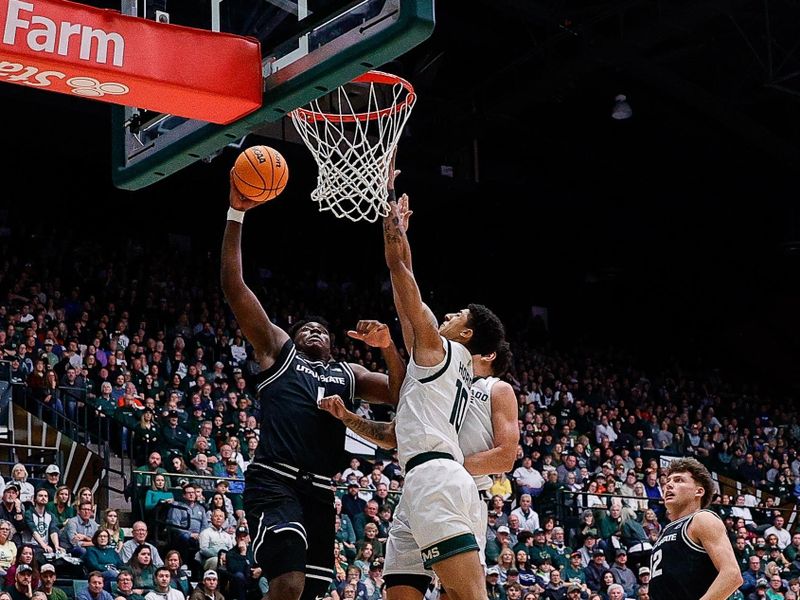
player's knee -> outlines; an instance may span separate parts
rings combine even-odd
[[[269,598],[279,600],[299,600],[303,592],[304,586],[304,574],[301,572],[294,572],[286,573],[276,577],[270,581]]]

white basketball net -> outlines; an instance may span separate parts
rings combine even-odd
[[[318,166],[317,186],[311,194],[311,198],[318,203],[320,211],[330,210],[336,217],[373,222],[389,213],[387,183],[392,155],[416,100],[415,94],[404,86],[403,82],[389,83],[370,81],[359,82],[365,87],[365,93],[355,95],[351,84],[346,84],[328,95],[290,113],[295,127],[314,157]],[[354,100],[357,96],[364,106],[354,107]],[[387,78],[386,74],[371,72],[365,78],[374,73]],[[329,104],[329,109],[322,108],[321,103]]]

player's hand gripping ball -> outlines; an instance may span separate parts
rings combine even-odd
[[[233,178],[236,188],[245,198],[257,202],[262,202],[274,199],[283,191],[287,183],[289,174],[288,167],[284,158],[278,151],[268,146],[258,145],[246,149],[237,157],[233,170]]]

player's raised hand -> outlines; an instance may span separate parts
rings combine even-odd
[[[339,420],[343,419],[348,411],[342,399],[338,394],[321,398],[317,402],[319,408],[329,413]]]
[[[231,207],[237,210],[246,211],[254,207],[266,203],[264,202],[258,202],[248,199],[239,192],[234,183],[234,169],[232,168],[229,174],[230,181],[229,202]]]
[[[407,233],[408,229],[410,216],[414,213],[409,207],[409,199],[408,195],[404,193],[398,200],[398,207],[397,214],[399,217],[403,228]]]
[[[387,348],[391,343],[391,335],[387,325],[375,320],[359,320],[355,330],[346,331],[349,337],[363,341],[370,346],[378,348]]]

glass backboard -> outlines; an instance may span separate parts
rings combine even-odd
[[[227,145],[266,123],[279,120],[292,110],[325,94],[365,72],[393,60],[426,39],[432,33],[434,22],[433,0],[207,0],[188,3],[163,0],[122,0],[122,13],[170,23],[254,37],[261,41],[264,100],[261,108],[232,124],[220,125],[129,107],[113,107],[113,180],[117,187],[134,190],[154,183],[201,159],[212,157]],[[219,76],[236,77],[235,72]]]

